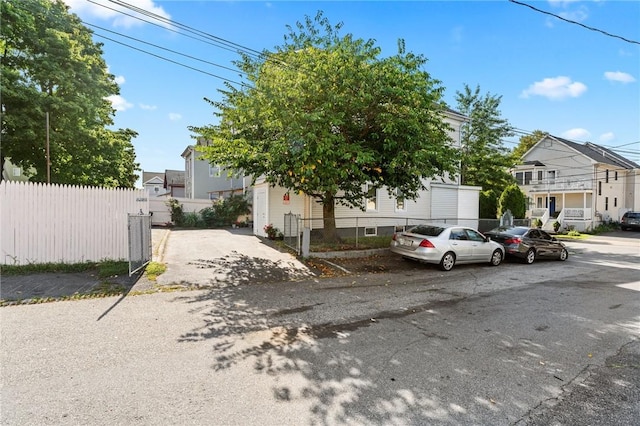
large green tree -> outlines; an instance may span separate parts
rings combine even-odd
[[[6,157],[27,172],[35,171],[29,180],[42,182],[47,180],[46,146],[47,137],[46,114],[49,116],[49,137],[51,182],[116,187],[133,187],[137,178],[135,172],[139,169],[131,140],[137,135],[130,129],[110,130],[115,112],[107,97],[120,92],[102,57],[102,45],[93,42],[92,34],[61,0],[1,0],[0,49],[0,87],[2,122],[0,156],[1,165]]]
[[[228,85],[220,102],[212,102],[220,123],[203,127],[191,127],[192,131],[213,141],[204,151],[206,160],[256,176],[265,176],[269,183],[312,196],[323,205],[324,240],[337,240],[335,224],[335,204],[364,208],[367,184],[377,188],[399,189],[407,199],[415,198],[424,185],[422,179],[457,173],[458,151],[453,148],[448,134],[449,128],[443,119],[442,86],[424,70],[425,57],[405,52],[404,43],[400,40],[397,55],[383,58],[373,39],[367,41],[338,33],[342,25],[334,26],[319,12],[315,19],[309,17],[290,28],[283,44],[257,58],[245,56],[235,64],[246,75],[247,84],[237,88]]]
[[[485,190],[492,190],[499,195],[513,180],[507,169],[512,166],[513,161],[508,149],[504,146],[503,139],[513,135],[513,129],[506,119],[502,118],[500,108],[501,97],[488,93],[482,96],[479,85],[473,90],[466,84],[462,92],[456,92],[457,110],[468,118],[461,128],[462,157],[460,174],[462,184],[480,186]]]
[[[523,155],[530,149],[538,142],[550,133],[539,130],[535,130],[530,134],[521,136],[519,139],[519,145],[514,149],[513,154],[514,159],[516,162],[520,162]]]

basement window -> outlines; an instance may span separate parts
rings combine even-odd
[[[377,227],[365,227],[364,230],[364,235],[367,236],[376,236],[377,234]]]

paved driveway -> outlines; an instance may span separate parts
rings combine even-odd
[[[266,244],[259,238],[251,234],[251,230],[246,228],[230,229],[167,230],[163,233],[157,230],[154,236],[154,260],[167,264],[167,271],[158,277],[157,284],[163,285],[181,284],[200,287],[281,281],[288,281],[312,277],[313,273],[303,264],[290,254],[281,252]]]

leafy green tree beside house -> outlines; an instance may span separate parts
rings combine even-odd
[[[335,205],[339,204],[363,209],[368,185],[374,188],[398,189],[409,199],[414,199],[424,187],[422,179],[458,173],[459,151],[452,146],[448,133],[450,129],[443,118],[444,103],[442,99],[443,87],[424,70],[427,59],[422,56],[407,52],[401,40],[396,55],[380,58],[381,50],[373,40],[358,39],[350,34],[340,35],[341,23],[333,27],[320,11],[314,20],[309,17],[288,29],[284,44],[258,57],[245,56],[235,64],[246,76],[246,84],[221,91],[223,100],[209,103],[215,107],[219,124],[190,128],[193,132],[214,142],[203,148],[205,158],[210,162],[254,176],[265,176],[267,183],[310,196],[323,205],[324,237],[326,241],[338,240],[335,221]]]

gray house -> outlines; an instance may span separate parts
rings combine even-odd
[[[185,160],[185,164],[184,197],[192,199],[206,199],[215,200],[228,197],[235,194],[244,194],[250,181],[243,176],[235,174],[230,176],[226,170],[218,166],[210,164],[209,162],[202,159],[202,153],[195,148],[198,146],[206,146],[209,142],[203,138],[199,138],[196,145],[190,145],[183,151],[182,156]]]

